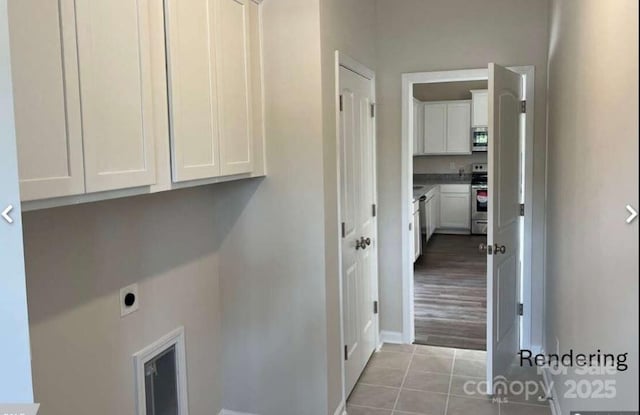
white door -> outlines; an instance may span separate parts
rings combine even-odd
[[[377,299],[377,224],[374,207],[375,200],[375,120],[371,107],[374,101],[373,88],[373,81],[341,66],[339,76],[339,87],[341,99],[339,149],[340,157],[340,200],[342,235],[342,281],[343,327],[345,369],[345,394],[350,393],[376,346],[376,316],[374,312],[374,303]]]
[[[84,151],[85,179],[87,192],[94,192],[148,185],[155,183],[155,163],[149,37],[149,2],[145,0],[75,0],[78,55]]]
[[[70,0],[44,2],[39,0],[10,1],[9,7],[16,133],[18,150],[21,197],[23,201],[80,194],[84,193],[84,178],[82,132],[77,58],[74,3]]]
[[[519,349],[519,317],[518,313],[519,291],[519,221],[519,188],[520,184],[519,151],[521,79],[520,75],[495,64],[489,64],[489,144],[488,153],[490,198],[488,209],[488,230],[487,293],[488,297],[487,340],[488,361],[487,366],[487,378],[489,386],[493,389],[493,381],[496,376],[505,376]]]
[[[11,72],[9,50],[9,37],[6,0],[0,0],[0,262],[2,266],[2,273],[0,277],[0,333],[2,333],[0,344],[0,403],[17,402],[33,402],[26,288],[20,207],[16,142],[14,125]],[[1,215],[4,211],[9,220]]]

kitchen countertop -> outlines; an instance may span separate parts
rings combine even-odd
[[[415,201],[427,193],[436,186],[450,184],[471,184],[471,174],[417,174],[413,176],[414,186],[422,186],[419,188],[413,188],[413,200]]]

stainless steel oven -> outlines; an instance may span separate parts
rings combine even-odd
[[[472,201],[471,214],[472,234],[487,234],[488,220],[488,211],[489,195],[487,171],[487,164],[475,164],[472,166],[471,203]]]
[[[486,184],[482,185],[472,185],[472,234],[487,234],[488,218],[488,200],[489,196],[488,191],[488,187]]]

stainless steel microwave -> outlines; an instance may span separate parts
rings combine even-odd
[[[472,151],[477,152],[486,152],[488,144],[488,127],[477,127],[472,129]]]

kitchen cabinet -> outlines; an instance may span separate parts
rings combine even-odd
[[[427,241],[429,240],[435,231],[439,226],[440,219],[439,216],[439,203],[440,198],[439,193],[439,188],[437,187],[431,191],[432,195],[428,197],[427,201],[425,205],[427,206],[425,216],[427,221],[426,232]]]
[[[168,73],[170,88],[171,137],[173,168],[173,178],[175,182],[252,172],[253,163],[253,96],[255,79],[252,75],[252,68],[260,58],[258,40],[250,35],[259,26],[258,13],[253,10],[260,6],[249,0],[172,0],[167,2]]]
[[[155,184],[155,147],[153,121],[154,117],[151,78],[150,32],[148,3],[131,0],[75,0],[78,55],[78,63],[80,70],[80,85],[85,176],[87,193]],[[74,22],[62,22],[64,26]]]
[[[423,154],[441,154],[446,153],[447,117],[447,103],[424,103],[424,150]]]
[[[148,12],[147,3],[130,0],[97,1],[93,0],[63,0],[56,2],[26,1],[10,2],[10,18],[12,67],[15,78],[15,93],[18,152],[22,197],[25,201],[155,184],[155,157],[150,66]]]
[[[488,90],[471,90],[472,98],[472,119],[471,126],[475,128],[476,127],[488,127]]]
[[[452,185],[440,185],[440,222],[439,227],[446,230],[463,231],[470,231],[470,186],[465,184],[454,184]]]
[[[80,194],[85,192],[81,115],[77,65],[75,25],[61,23],[75,21],[74,0],[62,0],[58,2],[44,2],[36,0],[21,0],[8,2],[15,117],[21,200],[26,201]]]
[[[413,226],[412,228],[414,236],[414,257],[413,255],[414,262],[419,258],[421,251],[421,237],[420,214],[420,205],[418,200],[414,201],[412,206],[413,216]]]
[[[260,4],[251,0],[170,0],[163,3],[129,0],[63,0],[45,3],[35,0],[23,0],[9,3],[9,19],[21,196],[27,210],[154,192],[195,185],[265,175]]]
[[[471,154],[471,100],[458,101],[428,102],[424,103],[424,154],[440,155],[441,154]]]
[[[424,126],[425,122],[424,115],[424,103],[414,98],[413,103],[413,115],[414,119],[413,126],[413,154],[416,155],[422,154],[424,151]]]

